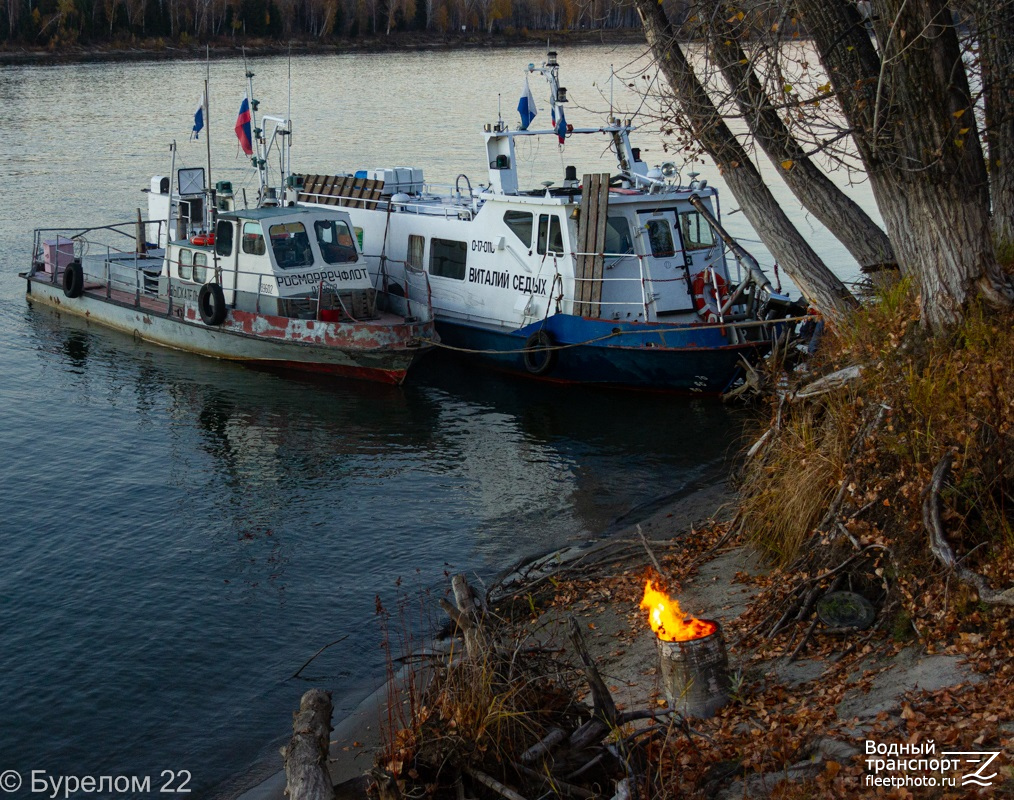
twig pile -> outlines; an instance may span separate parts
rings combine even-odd
[[[570,663],[562,654],[527,639],[486,607],[462,575],[452,578],[454,603],[442,599],[441,604],[463,636],[464,648],[436,668],[432,681],[399,730],[392,731],[387,749],[379,755],[374,775],[380,800],[429,796],[462,798],[496,796],[511,800],[554,795],[580,799],[637,797],[643,773],[645,744],[666,726],[659,724],[671,716],[665,711],[646,710],[620,713],[587,648],[578,623],[570,617],[568,639],[578,662]],[[583,685],[590,689],[591,708],[576,700]],[[647,719],[657,723],[635,732],[630,728],[631,722]]]

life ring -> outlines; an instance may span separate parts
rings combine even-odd
[[[211,246],[215,244],[215,233],[210,233],[208,234],[197,235],[191,238],[192,244],[200,246]]]
[[[222,324],[226,318],[227,310],[223,289],[217,282],[211,282],[203,285],[200,290],[198,298],[198,308],[202,321],[209,326],[216,326]]]
[[[65,267],[63,275],[63,290],[65,295],[69,298],[78,298],[83,294],[84,282],[83,269],[80,261],[74,260]]]
[[[720,273],[709,267],[695,275],[692,280],[692,292],[694,309],[705,323],[712,324],[721,322],[720,310],[728,295],[728,284]]]
[[[554,367],[557,360],[558,352],[555,348],[556,343],[551,334],[544,330],[540,329],[528,337],[524,345],[523,360],[526,370],[533,375],[543,375],[549,373]]]

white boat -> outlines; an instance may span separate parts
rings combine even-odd
[[[755,260],[721,227],[715,189],[702,180],[682,184],[673,164],[650,170],[630,143],[631,123],[612,119],[600,127],[574,128],[564,122],[565,89],[558,86],[558,64],[552,51],[542,67],[528,66],[528,72],[544,75],[549,84],[554,127],[542,130],[511,129],[501,120],[484,128],[488,182],[473,188],[465,175],[443,192],[425,183],[422,169],[392,167],[332,175],[303,175],[287,196],[308,207],[345,207],[361,238],[369,267],[381,285],[400,283],[407,271],[422,270],[428,274],[441,346],[467,353],[501,369],[550,380],[719,393],[737,379],[742,358],[756,359],[769,348],[775,320],[800,310],[774,291]],[[616,154],[617,172],[579,176],[568,166],[562,180],[527,188],[520,186],[516,147],[522,141],[545,136],[562,142],[574,136],[601,138]],[[732,253],[736,268],[730,271],[726,251]]]
[[[149,193],[149,219],[117,224],[86,228],[36,229],[31,267],[25,274],[28,301],[57,308],[160,345],[263,367],[308,371],[396,384],[402,382],[410,365],[436,341],[426,273],[405,269],[397,282],[377,287],[362,255],[347,210],[331,208],[280,207],[274,199],[276,193],[262,187],[257,208],[239,209],[229,183],[220,181],[212,192],[204,186],[204,169],[179,170],[173,187],[168,177],[153,177]]]

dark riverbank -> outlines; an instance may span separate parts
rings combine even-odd
[[[289,54],[296,55],[366,53],[406,50],[418,51],[508,47],[530,44],[538,52],[545,51],[547,40],[553,48],[601,44],[635,44],[644,42],[643,30],[639,28],[573,31],[530,31],[487,35],[477,32],[454,35],[427,34],[418,32],[393,33],[388,36],[373,36],[354,39],[308,40],[281,41],[251,37],[244,39],[224,39],[208,44],[181,44],[160,39],[148,39],[123,43],[89,46],[71,46],[60,49],[11,47],[0,51],[0,64],[11,65],[114,61],[175,60],[210,58],[216,60],[240,56],[245,51],[249,58]]]

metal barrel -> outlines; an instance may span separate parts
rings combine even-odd
[[[716,625],[715,632],[705,637],[684,641],[664,641],[656,638],[660,660],[660,671],[665,695],[670,707],[686,717],[708,718],[728,702],[730,685],[727,654],[721,627],[716,621],[708,620]]]

